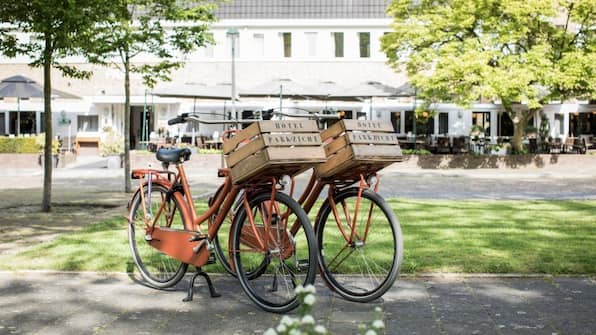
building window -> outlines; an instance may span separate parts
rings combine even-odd
[[[77,118],[77,131],[80,132],[97,132],[98,130],[98,116],[96,115],[78,115]]]
[[[36,112],[32,112],[22,111],[21,112],[11,111],[9,115],[9,134],[17,134],[17,125],[20,120],[19,134],[36,134]]]
[[[370,57],[370,33],[368,32],[362,32],[358,33],[359,37],[359,49],[360,57],[362,58],[366,58]]]
[[[569,136],[590,135],[596,135],[596,115],[589,112],[584,112],[582,113],[578,113],[570,114],[570,118],[569,123],[570,131]]]
[[[292,56],[292,36],[290,32],[284,32],[283,34],[282,32],[283,48],[283,55],[286,59]]]
[[[449,130],[448,117],[448,113],[439,113],[439,126],[438,133],[441,134],[448,134]]]
[[[406,134],[415,132],[414,131],[414,124],[413,126],[414,118],[414,112],[412,111],[405,111],[405,132]]]
[[[554,122],[555,136],[561,136],[565,133],[564,126],[564,115],[562,114],[558,114],[558,112],[555,116]]]
[[[513,136],[514,134],[514,125],[509,113],[500,113],[498,119],[498,136]]]
[[[342,32],[333,32],[332,35],[334,43],[334,57],[339,58],[344,57],[344,33]]]
[[[401,133],[401,112],[392,112],[390,118],[391,118],[391,122],[396,133]]]
[[[6,135],[5,118],[5,113],[0,113],[0,134],[4,135],[5,133]]]
[[[485,136],[489,137],[491,133],[490,124],[490,112],[473,112],[472,119],[472,125],[474,125],[478,126],[482,129],[484,129]]]
[[[265,56],[264,55],[265,46],[264,41],[264,34],[260,33],[256,33],[254,34],[253,35],[253,44],[252,49],[253,47],[254,56],[259,57]]]
[[[315,57],[317,54],[317,33],[315,32],[306,32],[305,34],[307,50],[307,56],[310,57]]]

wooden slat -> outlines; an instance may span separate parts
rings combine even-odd
[[[396,134],[389,133],[369,132],[348,132],[348,138],[350,143],[357,144],[381,144],[398,145],[398,139]]]
[[[321,140],[324,142],[330,138],[334,138],[338,136],[343,132],[344,132],[344,125],[343,120],[340,120],[327,129],[322,131],[320,137],[321,135]]]
[[[338,152],[334,155],[328,158],[326,162],[320,164],[316,166],[317,173],[321,176],[327,176],[340,166],[353,157],[353,151],[349,145],[342,150]]]
[[[241,146],[241,147],[234,151],[229,152],[226,157],[226,162],[228,167],[234,167],[237,163],[241,161],[245,158],[259,151],[265,147],[265,142],[263,138],[257,138],[252,141],[246,144]]]
[[[224,141],[223,144],[223,149],[225,155],[236,149],[240,143],[250,139],[260,134],[265,133],[318,133],[318,127],[316,121],[312,120],[281,120],[273,121],[270,120],[266,121],[259,121],[252,124],[248,127],[239,132],[233,137]]]
[[[400,147],[397,145],[368,145],[356,144],[351,146],[354,153],[354,160],[377,160],[381,161],[392,160],[401,160],[402,154]]]
[[[344,125],[344,130],[348,131],[351,130],[367,131],[390,132],[394,132],[393,126],[390,122],[386,121],[376,120],[357,120],[345,119],[341,121],[343,121]]]
[[[329,143],[324,146],[326,156],[328,157],[334,154],[348,145],[347,135],[343,135],[335,139]]]
[[[321,144],[320,136],[318,132],[312,132],[314,133],[282,134],[264,134],[263,136],[264,142],[266,146],[320,146]]]
[[[262,177],[273,176],[271,169],[273,167],[279,165],[283,174],[287,174],[292,175],[299,171],[308,169],[314,165],[325,161],[325,156],[321,147],[303,147],[290,149],[283,147],[268,147],[246,158],[234,166],[231,170],[232,179],[236,183],[244,182],[254,177],[258,178]]]
[[[321,132],[321,138],[324,143],[327,139],[336,137],[347,131],[363,131],[361,132],[370,131],[388,133],[394,133],[393,125],[390,122],[384,121],[355,120],[344,119],[337,122],[327,129]]]
[[[226,139],[223,142],[222,146],[224,154],[227,154],[236,149],[238,145],[242,142],[247,140],[259,134],[260,130],[259,126],[257,122],[256,122],[241,131],[237,132],[232,138]]]
[[[274,132],[289,133],[319,132],[317,124],[315,120],[278,120],[274,121],[271,120],[267,121],[258,121],[261,133],[276,133]]]

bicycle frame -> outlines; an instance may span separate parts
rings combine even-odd
[[[225,168],[218,171],[219,175],[225,178],[222,189],[207,210],[198,216],[191,194],[189,183],[182,164],[177,164],[177,173],[150,169],[139,169],[133,171],[133,177],[140,180],[137,192],[140,193],[142,203],[147,236],[150,236],[149,244],[168,255],[189,264],[199,267],[207,263],[210,253],[210,243],[217,233],[241,189],[247,189],[249,193],[255,190],[262,190],[263,186],[256,185],[248,189],[243,185],[233,185],[230,175],[230,170]],[[171,191],[168,195],[175,197],[184,221],[185,230],[176,230],[156,225],[157,218],[165,211],[166,201],[162,201],[159,208],[155,214],[150,213],[146,207],[145,188],[150,196],[152,186],[157,184]],[[264,252],[269,249],[273,241],[270,229],[272,216],[264,216],[266,220],[264,227],[257,227],[250,209],[248,197],[242,197],[250,225],[246,228],[244,243],[251,247]],[[201,223],[210,220],[217,214],[205,234],[201,232]],[[275,198],[277,180],[272,178],[271,197]],[[276,201],[270,201],[268,205],[268,212],[272,214]],[[262,238],[262,236],[270,236],[270,238]]]
[[[314,170],[304,191],[298,200],[298,202],[308,214],[326,185],[329,187],[327,197],[329,203],[338,227],[347,244],[352,244],[357,240],[365,244],[371,223],[373,211],[372,204],[368,212],[368,216],[364,233],[364,236],[359,236],[356,232],[357,216],[360,206],[362,192],[365,188],[369,188],[374,185],[369,185],[361,173],[358,188],[358,198],[357,196],[353,218],[347,211],[344,205],[344,215],[347,221],[345,226],[342,221],[340,213],[338,212],[337,205],[334,200],[334,196],[341,186],[347,184],[337,181],[323,180],[317,177]],[[380,179],[374,174],[377,179],[374,188],[374,192],[377,192],[380,185]],[[344,226],[350,227],[350,232],[346,232]],[[292,185],[296,182],[292,178]],[[294,187],[292,186],[292,192]],[[318,216],[316,222],[318,222]]]

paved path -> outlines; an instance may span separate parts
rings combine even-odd
[[[161,291],[148,288],[139,284],[125,274],[106,275],[90,273],[67,274],[35,272],[0,273],[0,334],[255,334],[259,334],[278,324],[280,316],[261,311],[247,299],[235,279],[222,275],[213,277],[217,288],[223,295],[219,298],[210,298],[201,283],[196,289],[195,300],[186,304],[181,301],[185,294],[186,280],[172,291]],[[319,279],[317,283],[317,301],[314,314],[318,323],[323,325],[334,334],[358,334],[358,323],[371,320],[374,307],[382,306],[387,334],[546,334],[595,334],[596,283],[591,279],[545,278],[484,278],[464,277],[454,278],[432,277],[400,279],[382,299],[368,304],[351,303],[341,299],[324,287]]]
[[[0,334],[258,334],[277,324],[280,317],[260,311],[245,297],[236,280],[223,276],[214,277],[216,285],[224,297],[216,299],[208,298],[204,287],[200,285],[192,303],[182,303],[186,281],[172,291],[160,291],[147,288],[125,274],[106,275],[91,273],[66,274],[41,272],[0,272]],[[557,278],[431,277],[427,278],[402,278],[381,300],[368,304],[350,303],[335,296],[318,281],[318,302],[315,315],[319,321],[335,334],[357,334],[357,322],[369,321],[375,305],[383,308],[388,334],[596,334],[596,282],[587,278]],[[7,170],[0,174],[0,253],[14,252],[62,233],[111,216],[124,213],[128,195],[122,193],[122,170],[108,170],[100,166],[87,166],[83,168],[57,169],[54,176],[53,199],[56,215],[48,215],[38,212],[41,199],[41,170]],[[579,176],[566,174],[538,175],[493,171],[390,171],[385,173],[381,190],[385,196],[431,199],[596,199],[596,178],[588,174]],[[208,194],[218,182],[210,169],[191,173],[190,178],[195,196]]]

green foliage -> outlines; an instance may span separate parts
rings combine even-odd
[[[65,57],[79,54],[84,46],[85,37],[92,34],[95,24],[108,17],[107,13],[109,9],[108,2],[85,0],[62,1],[58,0],[35,0],[31,1],[9,1],[0,6],[0,20],[5,24],[0,31],[0,52],[9,57],[14,57],[20,54],[26,55],[32,58],[31,66],[42,66],[47,63],[61,71],[64,75],[79,78],[89,78],[92,73],[88,71],[84,71],[60,61]],[[18,38],[18,34],[25,32],[31,34],[30,38]]]
[[[121,134],[115,131],[110,127],[104,127],[101,138],[99,143],[99,147],[100,155],[104,156],[116,154],[120,154],[124,152],[124,140]]]
[[[572,97],[583,98],[596,98],[596,30],[596,0],[573,1],[569,0],[544,1],[540,0],[477,0],[462,1],[452,0],[441,1],[429,0],[393,0],[387,12],[394,18],[393,31],[381,37],[382,49],[387,55],[389,64],[399,70],[405,69],[413,86],[418,88],[419,96],[428,102],[438,101],[453,102],[466,106],[482,97],[501,101],[506,112],[513,114],[512,104],[525,101],[530,111],[518,112],[521,119],[526,119],[532,109],[538,108],[549,99],[562,100]],[[514,146],[520,147],[523,131],[515,133]],[[521,131],[526,125],[520,122]]]
[[[18,137],[16,138],[0,137],[0,153],[38,153],[39,151],[36,142],[36,138],[32,137]]]
[[[129,0],[119,0],[112,3],[113,15],[111,19],[103,22],[96,34],[90,37],[86,53],[91,62],[115,66],[124,72],[141,74],[146,86],[153,87],[157,82],[169,80],[170,72],[182,66],[181,54],[190,52],[213,41],[207,32],[209,23],[215,20],[212,12],[215,7],[214,2],[207,2],[197,1],[189,3],[172,0],[151,0],[147,1]],[[160,61],[144,64],[133,64],[133,59],[140,54],[156,57]],[[172,27],[168,26],[173,23]]]
[[[40,135],[35,137],[17,137],[13,138],[5,137],[0,137],[0,153],[38,153],[43,151],[44,144],[45,138],[44,133]],[[54,140],[53,145],[52,152],[56,153],[59,145],[58,141]]]
[[[400,272],[405,273],[430,272],[501,273],[596,274],[596,233],[596,200],[574,201],[513,201],[496,200],[466,201],[394,199],[387,200],[399,219],[404,237],[404,260]],[[120,217],[105,222],[88,226],[79,231],[64,234],[51,241],[33,245],[27,250],[14,254],[0,256],[0,270],[29,269],[44,269],[82,271],[132,271],[133,265],[126,235],[126,222]],[[206,272],[223,272],[219,264],[205,266]],[[206,202],[199,202],[197,208],[199,212],[206,211]]]
[[[545,98],[557,98],[595,96],[596,84],[592,79],[596,73],[595,37],[593,28],[596,23],[596,0],[587,0],[580,3],[572,1],[510,0],[494,1],[475,0],[467,1],[444,1],[422,0],[414,2],[407,0],[394,0],[389,8],[390,15],[394,17],[393,32],[382,37],[382,47],[394,67],[405,65],[413,85],[422,89],[421,96],[431,99],[452,100],[465,105],[476,100],[481,96],[502,100],[504,104],[519,101],[527,101],[530,108],[538,107]],[[541,94],[540,86],[547,88],[550,92],[546,97]],[[558,27],[560,23],[566,24],[565,29]]]
[[[431,153],[431,152],[425,149],[402,149],[402,154],[407,155],[430,155]]]

